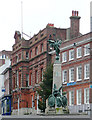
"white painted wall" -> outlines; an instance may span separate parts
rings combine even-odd
[[[4,70],[11,65],[11,63],[10,59],[5,59],[5,64],[0,67],[0,98],[4,93],[2,91],[2,87],[4,87],[4,75],[1,75]]]

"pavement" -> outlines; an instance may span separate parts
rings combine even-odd
[[[51,119],[56,120],[92,120],[89,115],[34,115],[30,114],[32,115],[18,115],[4,116],[0,116],[1,120],[53,120]]]

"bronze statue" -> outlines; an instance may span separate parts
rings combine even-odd
[[[62,86],[58,89],[56,89],[56,85],[54,83],[53,93],[49,96],[48,101],[48,105],[51,107],[55,107],[56,104],[57,106],[58,107],[62,107],[60,106],[65,107],[67,106],[67,98],[65,96],[61,95],[61,91],[60,93]],[[55,101],[56,101],[56,102],[55,103]]]
[[[48,41],[50,45],[51,48],[55,48],[54,49],[56,52],[56,60],[59,60],[60,47],[62,41],[58,39],[57,40],[53,40],[49,39]]]

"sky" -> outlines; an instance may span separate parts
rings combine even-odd
[[[70,18],[69,18],[72,14],[72,10],[80,11],[79,12],[79,16],[81,17],[80,22],[80,32],[83,34],[90,32],[90,1],[92,1],[92,0],[0,0],[0,51],[5,50],[12,50],[12,47],[15,42],[14,38],[14,34],[16,30],[21,32],[23,28],[23,32],[32,37],[33,35],[38,33],[41,30],[45,28],[48,23],[53,23],[55,27],[60,28],[69,28],[70,26]],[[30,39],[28,37],[24,36],[22,36],[26,39]],[[22,11],[21,9],[22,7]]]

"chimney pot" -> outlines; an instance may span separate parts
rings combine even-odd
[[[77,12],[78,11],[75,11],[75,17]]]
[[[78,10],[77,12],[77,17],[78,15]]]
[[[74,9],[72,12],[72,16],[74,16]]]

